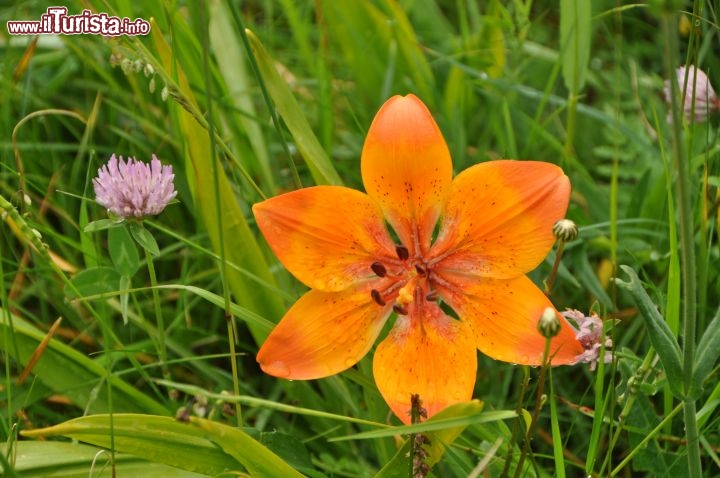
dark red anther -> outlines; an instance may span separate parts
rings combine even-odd
[[[425,297],[426,300],[432,302],[433,302],[437,301],[439,297],[437,291],[433,290],[431,290]]]
[[[409,251],[406,246],[401,245],[397,245],[396,248],[396,253],[399,259],[404,261],[408,259],[409,259]]]
[[[379,277],[385,277],[387,274],[387,270],[383,264],[379,262],[375,262],[370,265],[373,272]]]
[[[399,315],[407,315],[408,313],[407,309],[405,307],[398,304],[395,304],[393,307],[394,312],[398,314]]]
[[[371,289],[371,296],[374,301],[380,306],[384,306],[386,303],[383,299],[379,291],[375,289]]]
[[[426,273],[426,270],[421,266],[417,264],[415,264],[415,268],[417,273],[419,276],[424,277]]]

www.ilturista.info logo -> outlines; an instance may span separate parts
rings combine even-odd
[[[67,7],[49,7],[46,14],[41,15],[41,21],[7,21],[8,34],[16,35],[63,34],[97,34],[105,36],[134,35],[147,35],[150,31],[150,23],[142,19],[131,20],[126,17],[122,18],[114,16],[109,16],[105,13],[94,14],[89,10],[84,10],[80,15],[67,15]]]

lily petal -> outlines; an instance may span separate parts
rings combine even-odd
[[[359,191],[339,186],[318,186],[301,189],[272,198],[252,206],[259,227],[274,253],[288,270],[303,283],[312,288],[325,291],[340,291],[362,280],[377,277],[370,267],[374,262],[397,259],[393,242],[385,226],[381,212],[375,203],[365,194]]]
[[[373,362],[374,377],[380,392],[394,413],[406,424],[410,422],[411,394],[418,394],[429,416],[454,403],[465,401],[471,398],[476,376],[477,354],[472,332],[467,324],[447,317],[435,303],[426,302],[422,307],[413,307],[408,315],[400,315],[386,339],[381,342],[376,351]]]
[[[533,269],[545,258],[553,243],[552,225],[564,216],[569,202],[570,184],[562,169],[550,163],[527,161],[500,160],[478,164],[462,172],[456,177],[451,186],[438,239],[433,246],[431,255],[443,263],[441,268],[447,273],[470,276],[475,278],[484,277],[504,279],[516,277]]]
[[[525,276],[510,280],[484,279],[471,286],[464,284],[460,287],[451,289],[443,287],[440,293],[460,316],[462,320],[468,322],[473,328],[478,349],[492,358],[507,362],[526,365],[541,365],[545,348],[545,338],[537,331],[537,323],[546,308],[554,306],[537,286]],[[577,338],[574,330],[563,316],[557,314],[561,327],[559,334],[552,339],[549,353],[552,365],[572,364],[584,350]]]
[[[336,292],[309,291],[296,302],[273,330],[257,354],[257,360],[265,373],[287,379],[315,379],[330,376],[351,367],[364,357],[373,345],[391,311],[391,305],[382,307],[370,300],[370,291],[363,288]]]
[[[362,152],[361,167],[363,182],[367,193],[378,203],[403,244],[410,250],[411,256],[418,252],[425,252],[429,246],[434,228],[440,215],[442,202],[452,179],[452,164],[450,154],[442,134],[427,108],[415,95],[393,96],[381,107],[369,129]]]

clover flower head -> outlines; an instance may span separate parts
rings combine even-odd
[[[172,166],[162,165],[154,154],[150,164],[138,161],[131,157],[125,162],[122,156],[118,157],[113,154],[107,164],[98,169],[98,176],[93,181],[97,202],[108,210],[109,214],[122,219],[139,218],[158,215],[177,194],[174,188]]]
[[[410,424],[411,396],[421,396],[428,418],[451,404],[471,399],[477,373],[477,349],[495,359],[517,364],[542,365],[547,339],[537,331],[537,320],[547,308],[556,313],[546,295],[525,275],[541,263],[555,242],[551,226],[566,214],[571,184],[559,166],[543,162],[502,160],[475,164],[454,177],[449,148],[428,109],[415,95],[393,97],[384,104],[369,127],[361,155],[361,174],[366,193],[345,187],[324,185],[300,189],[271,198],[252,206],[258,226],[276,256],[293,275],[310,288],[286,313],[260,348],[257,359],[265,373],[287,379],[314,379],[330,376],[352,367],[370,351],[392,315],[394,324],[373,352],[373,373],[379,391],[397,417]],[[584,350],[566,319],[558,314],[558,331],[549,344],[552,365],[572,364]]]
[[[602,320],[593,312],[589,317],[577,310],[567,309],[562,315],[576,324],[578,328],[577,329],[576,337],[582,346],[584,351],[576,357],[576,363],[590,363],[590,370],[594,371],[600,358],[600,353],[602,348],[603,324]],[[605,337],[604,348],[605,346],[605,353],[603,359],[604,363],[610,363],[612,360],[612,353],[611,349],[613,345],[612,338]]]
[[[720,101],[713,88],[706,73],[702,70],[693,65],[678,67],[676,73],[676,78],[678,82],[680,93],[685,92],[683,99],[683,108],[684,114],[688,122],[699,122],[706,121],[709,114],[717,112],[720,108]],[[670,80],[665,80],[664,95],[667,102],[671,103],[671,89]],[[687,73],[687,87],[685,84],[685,79]],[[670,114],[667,119],[670,120]]]

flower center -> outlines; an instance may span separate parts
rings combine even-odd
[[[384,306],[389,303],[393,303],[393,310],[400,315],[406,315],[411,304],[424,300],[429,301],[438,301],[438,296],[433,286],[436,277],[433,273],[431,263],[421,256],[410,259],[409,249],[402,245],[397,245],[395,251],[398,259],[373,262],[370,267],[372,271],[378,278],[377,287],[372,289],[370,293],[372,300],[380,306]]]

